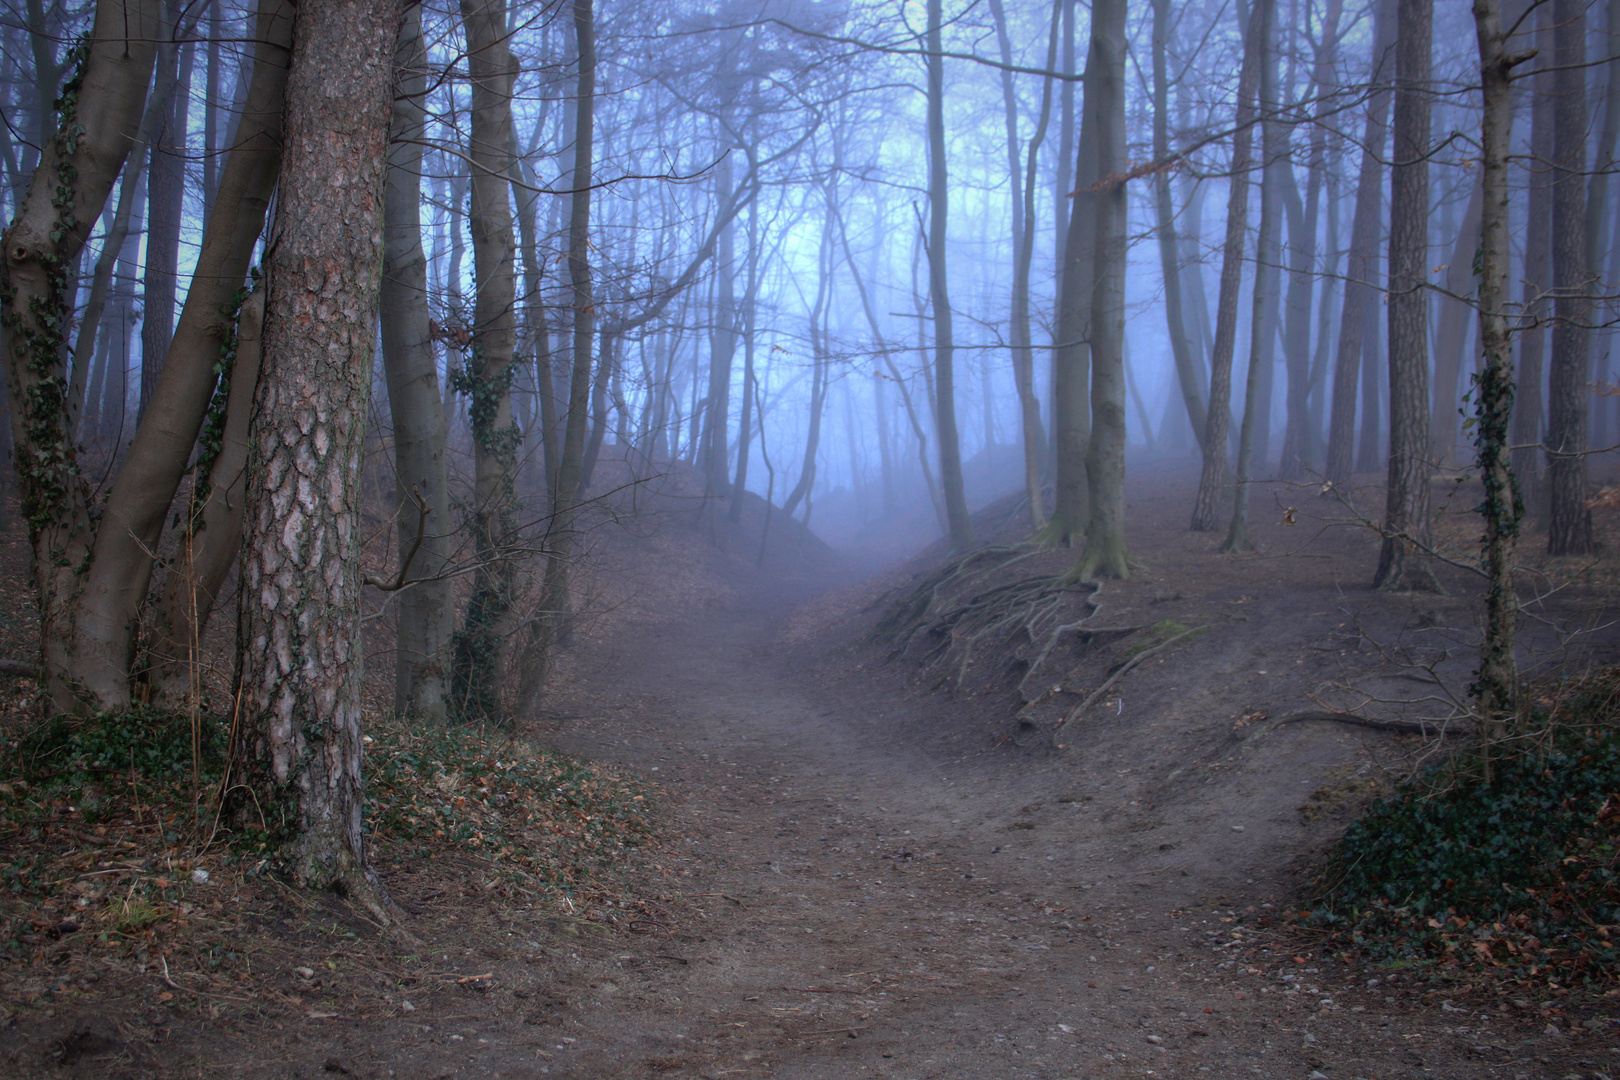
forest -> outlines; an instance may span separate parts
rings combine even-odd
[[[888,1077],[1606,1075],[1620,1049],[1620,670],[1612,601],[1620,576],[1620,401],[1620,0],[912,0],[459,0],[10,0],[0,8],[0,452],[0,1029],[6,1075],[458,1075]]]

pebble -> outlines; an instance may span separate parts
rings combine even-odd
[[[1145,1040],[1152,1045],[1162,1045],[1163,1041],[1162,1037],[1155,1035],[1148,1035]]]
[[[1233,825],[1231,827],[1232,831],[1237,832],[1245,832],[1245,826],[1241,825]]]
[[[1329,1080],[1326,1074],[1318,1070],[1319,1071],[1313,1071],[1309,1076],[1308,1080]]]
[[[192,883],[196,885],[206,885],[210,876],[208,871],[204,869],[196,869],[192,871],[191,878]]]

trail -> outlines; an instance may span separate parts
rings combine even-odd
[[[686,899],[690,922],[674,934],[613,941],[611,956],[581,952],[551,1003],[563,1005],[543,1067],[550,1075],[582,1078],[659,1075],[813,1078],[863,1076],[983,1078],[1124,1075],[1479,1077],[1483,1065],[1540,1064],[1561,1049],[1557,1039],[1506,1042],[1491,1017],[1432,1002],[1420,1017],[1388,986],[1329,986],[1328,961],[1277,951],[1274,884],[1210,854],[1195,825],[1177,833],[1203,850],[1178,858],[1169,840],[1138,859],[1122,856],[1123,839],[1143,824],[1127,787],[1117,813],[1102,806],[1120,791],[1087,790],[1073,761],[964,755],[948,761],[893,738],[893,717],[908,707],[857,679],[814,679],[807,655],[776,640],[782,607],[756,600],[715,618],[643,632],[595,659],[610,692],[593,717],[568,726],[563,746],[641,770],[664,785],[686,833],[664,865]],[[1195,902],[1225,879],[1224,905]]]

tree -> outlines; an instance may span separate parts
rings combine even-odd
[[[1126,0],[1093,0],[1081,142],[1086,142],[1085,129],[1094,126],[1099,188],[1094,201],[1095,214],[1090,329],[1092,384],[1092,421],[1086,458],[1089,504],[1085,548],[1073,575],[1079,578],[1128,578],[1131,566],[1124,531],[1125,376],[1124,337],[1127,202],[1125,104]]]
[[[1588,388],[1591,379],[1590,320],[1592,274],[1587,262],[1586,227],[1586,78],[1585,5],[1577,0],[1553,0],[1554,126],[1553,130],[1552,247],[1555,316],[1548,387],[1547,484],[1549,497],[1548,552],[1554,555],[1581,555],[1593,551],[1591,512],[1587,505],[1587,462]]]
[[[1396,33],[1392,0],[1375,0],[1370,92],[1346,263],[1346,276],[1332,385],[1325,478],[1335,489],[1348,490],[1354,470],[1357,380],[1363,361],[1376,292],[1377,247],[1382,221],[1383,154],[1388,135],[1389,93],[1383,87],[1390,69],[1389,53]],[[1375,402],[1368,400],[1363,407],[1372,408]]]
[[[396,712],[436,720],[447,716],[449,652],[455,616],[452,582],[447,575],[451,529],[444,407],[431,337],[426,260],[422,244],[420,181],[428,72],[419,5],[412,5],[406,12],[396,53],[397,78],[385,195],[384,269],[379,297],[382,348],[394,445],[400,562],[395,697]]]
[[[1223,246],[1216,325],[1211,353],[1211,384],[1202,447],[1202,468],[1190,526],[1193,531],[1212,531],[1217,525],[1218,496],[1226,478],[1231,385],[1249,201],[1249,173],[1252,167],[1253,124],[1262,45],[1255,40],[1251,25],[1244,28],[1244,54],[1238,84],[1225,237]]]
[[[267,293],[262,367],[251,425],[237,675],[240,714],[232,749],[233,805],[238,823],[260,827],[294,881],[309,888],[336,888],[359,900],[381,920],[393,918],[384,888],[367,860],[361,825],[360,477],[383,246],[383,207],[396,42],[403,10],[400,0],[300,0],[286,99],[286,141],[279,187],[279,211],[266,253]]]
[[[1399,0],[1393,133],[1394,145],[1390,222],[1388,323],[1389,335],[1390,438],[1383,541],[1373,586],[1386,591],[1437,591],[1440,586],[1420,553],[1430,540],[1429,331],[1427,237],[1429,206],[1429,151],[1433,0]]]
[[[933,318],[936,391],[936,425],[942,485],[951,542],[958,550],[972,544],[972,530],[966,504],[955,403],[954,334],[947,270],[948,179],[944,122],[943,59],[941,43],[941,0],[927,0],[927,101],[929,233],[928,237],[929,293]]]

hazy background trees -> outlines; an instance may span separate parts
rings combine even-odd
[[[1387,531],[1380,584],[1428,588],[1429,485],[1471,467],[1474,429],[1460,418],[1483,354],[1474,317],[1482,218],[1480,77],[1471,12],[1422,0],[1254,0],[1229,7],[1175,3],[850,4],[824,0],[540,4],[470,0],[409,7],[398,30],[365,471],[388,527],[367,533],[369,601],[395,629],[397,708],[427,716],[500,719],[534,709],[578,603],[570,573],[593,498],[690,467],[702,480],[693,520],[738,535],[759,496],[837,541],[972,544],[972,511],[1018,490],[1032,536],[1077,547],[1077,574],[1129,574],[1126,467],[1200,478],[1189,519],[1243,549],[1250,482],[1296,478],[1352,503]],[[195,695],[199,637],[229,593],[240,540],[245,426],[259,359],[251,267],[268,265],[266,217],[278,181],[292,8],[106,0],[94,5],[30,2],[7,9],[0,69],[9,421],[4,437],[34,544],[53,706],[119,709],[135,698]],[[1555,554],[1592,549],[1589,497],[1613,465],[1593,449],[1620,431],[1609,386],[1620,186],[1609,184],[1620,120],[1610,8],[1521,1],[1503,13],[1506,54],[1541,51],[1512,70],[1504,331],[1517,379],[1509,452],[1533,523]]]

